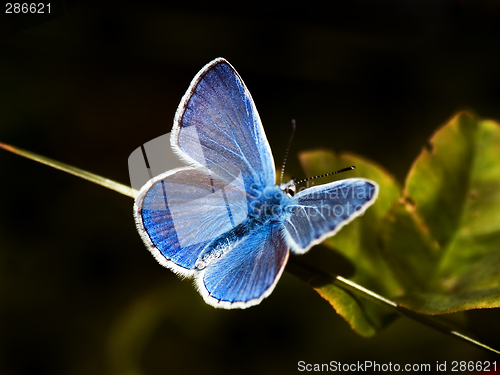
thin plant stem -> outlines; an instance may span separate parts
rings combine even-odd
[[[134,198],[138,192],[130,187],[92,173],[46,157],[20,148],[3,143],[0,143],[0,148],[13,153],[49,166],[79,177],[107,188],[115,191],[121,194]]]
[[[446,323],[437,321],[436,318],[428,317],[414,312],[386,298],[351,281],[340,276],[336,276],[335,280],[335,284],[342,288],[361,293],[366,297],[374,301],[391,307],[395,309],[397,313],[443,333],[450,335],[475,346],[485,349],[496,354],[500,354],[500,351],[495,349],[453,329],[447,327]]]

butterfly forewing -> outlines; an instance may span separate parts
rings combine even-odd
[[[255,184],[261,188],[275,184],[275,171],[273,157],[258,114],[250,94],[240,77],[229,63],[223,59],[216,59],[201,70],[195,78],[181,102],[175,118],[171,141],[173,147],[184,160],[205,166],[219,176],[226,179],[232,179],[231,171],[224,167],[230,164],[235,166],[242,173],[246,186]]]
[[[196,261],[203,250],[214,238],[230,230],[244,221],[247,216],[246,194],[241,174],[235,179],[229,182],[216,176],[205,169],[183,168],[160,175],[149,182],[136,199],[136,222],[143,239],[157,259],[163,264],[178,273],[186,276],[193,274]]]
[[[292,249],[295,253],[302,254],[327,237],[335,234],[345,225],[357,217],[363,214],[367,207],[373,204],[378,194],[378,186],[375,182],[363,179],[346,179],[305,189],[294,196],[285,209],[283,220],[287,237]]]

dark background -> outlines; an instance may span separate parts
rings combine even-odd
[[[53,12],[50,16],[4,16],[0,20],[0,141],[31,150],[123,183],[128,183],[127,157],[136,147],[170,130],[176,108],[195,73],[215,57],[224,56],[239,72],[253,95],[277,162],[282,160],[292,117],[297,120],[298,128],[288,167],[289,173],[303,177],[295,155],[300,150],[323,147],[355,152],[381,164],[403,184],[405,175],[427,138],[459,109],[471,109],[484,118],[500,119],[500,3],[495,1],[382,0],[279,5],[212,2],[189,7],[130,1],[99,3],[52,2]],[[0,374],[165,374],[178,370],[209,373],[288,373],[297,371],[298,360],[313,363],[375,361],[379,363],[420,364],[448,360],[473,361],[499,358],[404,318],[369,340],[358,336],[317,293],[286,272],[273,294],[260,305],[243,311],[218,311],[205,304],[192,286],[158,265],[143,245],[134,227],[131,199],[88,182],[0,150]],[[491,345],[499,346],[498,310],[484,310],[455,317]]]

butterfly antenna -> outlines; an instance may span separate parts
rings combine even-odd
[[[280,180],[280,184],[283,184],[283,177],[287,158],[289,151],[294,135],[296,127],[296,124],[295,119],[292,119],[292,128],[291,132],[286,149],[281,170]]]
[[[349,166],[351,167],[344,168],[340,170],[322,175],[311,177],[298,181],[292,181],[292,186],[296,186],[297,185],[304,182],[315,179],[325,177],[332,175],[341,173],[355,169],[355,166]]]

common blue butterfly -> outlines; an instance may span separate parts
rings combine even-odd
[[[135,200],[134,215],[138,230],[144,242],[159,263],[183,277],[194,277],[197,288],[206,302],[212,306],[226,308],[244,308],[258,304],[272,292],[284,269],[290,250],[296,254],[303,254],[327,237],[332,236],[374,202],[378,194],[378,186],[375,182],[358,178],[347,179],[312,187],[294,194],[288,183],[277,187],[273,156],[252,97],[236,70],[224,58],[217,58],[205,66],[193,79],[177,110],[170,140],[173,151],[190,166],[167,171],[149,180],[141,189]]]

